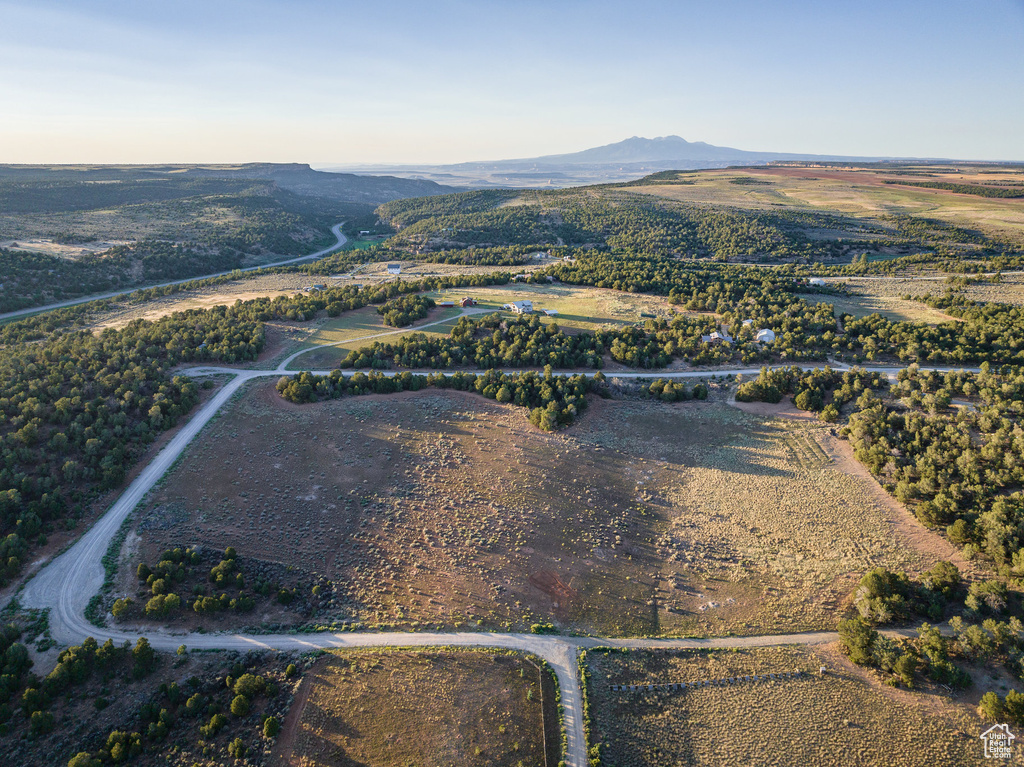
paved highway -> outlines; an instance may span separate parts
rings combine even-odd
[[[328,247],[311,254],[252,267],[209,274],[195,276],[183,279],[87,296],[79,298],[0,314],[0,320],[10,319],[76,305],[92,301],[115,297],[132,293],[138,290],[181,284],[188,282],[228,275],[237,271],[242,272],[287,265],[325,256],[339,249],[347,242],[347,237],[340,231],[345,222],[341,222],[332,227],[331,231],[336,236],[336,243]]]

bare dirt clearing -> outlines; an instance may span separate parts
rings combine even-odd
[[[984,763],[982,742],[977,737],[985,726],[965,707],[940,696],[888,691],[837,664],[827,652],[793,648],[766,648],[747,650],[608,653],[590,650],[587,656],[591,679],[589,688],[595,740],[603,741],[601,764],[619,767],[642,767],[667,764],[714,765],[889,765],[896,766],[971,765]],[[677,691],[611,692],[611,684],[675,683],[797,671],[805,672],[795,679],[754,681]],[[830,669],[823,677],[817,673],[822,662]]]
[[[469,767],[475,765],[499,767],[545,765],[544,732],[541,703],[542,694],[538,668],[519,655],[468,651],[407,652],[368,651],[337,653],[322,658],[307,674],[298,704],[291,711],[282,737],[275,749],[276,763],[295,767],[425,765]]]
[[[258,384],[212,423],[139,514],[137,524],[146,526],[141,555],[149,559],[170,546],[237,547],[240,556],[277,562],[333,581],[319,620],[357,621],[367,625],[526,627],[538,619],[604,634],[715,633],[833,628],[835,607],[864,570],[876,565],[909,570],[932,564],[893,537],[886,514],[864,489],[867,481],[838,471],[820,446],[820,428],[750,416],[724,404],[596,400],[583,420],[568,431],[548,435],[529,426],[526,411],[465,393],[435,391],[343,399],[298,407],[282,401],[268,382]]]

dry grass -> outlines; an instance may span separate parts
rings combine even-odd
[[[311,326],[312,330],[295,349],[307,348],[311,350],[296,358],[288,367],[294,370],[324,369],[335,367],[350,351],[370,345],[375,341],[394,343],[404,336],[413,333],[423,333],[429,336],[448,335],[462,312],[461,308],[436,308],[430,311],[427,317],[406,328],[400,329],[386,325],[374,306],[369,306],[345,313],[335,318],[321,318]],[[447,318],[452,321],[421,330],[420,327]],[[335,344],[329,347],[315,348],[326,344]]]
[[[1024,199],[998,199],[953,193],[942,190],[883,184],[882,180],[900,180],[901,176],[866,168],[843,168],[779,167],[717,170],[684,173],[680,176],[694,183],[683,185],[659,185],[628,187],[630,191],[679,201],[717,204],[764,210],[778,207],[846,214],[856,218],[872,218],[879,215],[897,214],[932,218],[994,234],[1020,238],[1024,232]],[[907,181],[951,181],[955,183],[990,183],[1003,177],[997,175],[964,173],[945,175],[940,172],[928,177],[906,176]],[[769,183],[748,185],[730,183],[740,175]],[[1010,172],[1005,178],[1020,181],[1022,175]]]
[[[980,764],[984,762],[982,743],[977,737],[985,726],[966,707],[935,696],[897,692],[870,682],[862,674],[829,656],[797,648],[763,648],[735,651],[587,653],[591,674],[590,697],[595,741],[603,742],[601,763],[610,767],[642,767],[671,764],[704,765],[826,766],[831,765],[887,765],[891,767]],[[793,680],[753,682],[680,691],[612,692],[609,685],[684,682],[799,670],[807,674]],[[830,670],[819,677],[818,668],[824,662]]]
[[[293,295],[313,281],[307,274],[269,274],[245,278],[209,287],[175,293],[138,304],[120,300],[110,309],[95,316],[94,327],[100,329],[110,327],[119,328],[136,319],[154,320],[173,313],[190,309],[203,309],[218,305],[231,305],[237,300],[247,300],[266,296]]]
[[[292,709],[277,751],[279,763],[301,767],[391,767],[395,765],[429,765],[433,767],[533,767],[545,765],[539,670],[520,656],[480,652],[338,652],[321,659],[307,674],[297,707]]]
[[[575,329],[591,331],[611,325],[616,326],[644,321],[642,314],[669,318],[677,312],[663,297],[628,293],[607,289],[579,287],[557,284],[544,285],[524,284],[511,284],[486,288],[459,289],[440,294],[430,294],[437,300],[456,300],[467,295],[476,299],[480,307],[499,311],[504,304],[520,300],[531,300],[536,310],[553,309],[560,313],[550,320],[569,330]]]
[[[914,290],[905,290],[901,293],[893,293],[893,286],[886,281],[877,283],[879,287],[864,281],[854,287],[851,283],[849,290],[854,294],[847,296],[832,296],[817,294],[798,294],[798,296],[812,303],[825,303],[833,305],[837,317],[845,313],[858,318],[877,313],[893,321],[921,322],[932,325],[956,320],[948,314],[918,302],[904,299],[899,297],[907,293],[914,294]],[[941,283],[930,282],[931,290],[935,292]],[[930,288],[919,288],[923,294]],[[901,282],[915,282],[909,279]],[[921,285],[922,281],[917,281],[917,286]]]
[[[903,295],[923,296],[929,293],[939,295],[945,292],[947,285],[944,280],[909,278],[886,279],[830,278],[826,281],[841,283],[855,296],[848,300],[871,302],[885,308],[899,307],[904,311],[916,311],[905,306],[910,303],[901,299]],[[968,284],[965,294],[968,299],[981,302],[998,302],[1016,305],[1024,305],[1024,274],[1008,274],[1000,277],[998,282],[989,277]],[[917,312],[937,312],[922,304],[913,303]],[[831,297],[818,296],[822,300],[832,301]]]
[[[748,415],[721,403],[595,402],[581,422],[565,432],[545,435],[528,424],[525,410],[461,393],[425,392],[345,399],[300,407],[284,402],[263,382],[211,424],[139,516],[148,529],[139,555],[151,558],[165,545],[235,546],[243,556],[280,563],[331,579],[333,591],[321,620],[355,620],[369,625],[526,627],[538,619],[603,634],[762,632],[833,627],[835,609],[855,578],[874,564],[903,569],[929,564],[894,537],[883,510],[868,498],[863,482],[838,471],[820,451],[817,428]]]

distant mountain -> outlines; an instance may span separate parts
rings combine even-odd
[[[749,151],[717,146],[703,142],[690,142],[676,135],[653,138],[633,137],[619,142],[573,153],[494,161],[481,161],[435,166],[329,166],[334,169],[360,173],[384,173],[421,180],[437,180],[464,186],[489,187],[556,187],[632,180],[661,170],[688,170],[726,167],[732,165],[754,165],[777,161],[838,161],[857,162],[878,161],[895,158],[859,157]]]
[[[705,142],[690,142],[676,135],[649,139],[636,136],[616,143],[567,154],[542,156],[528,160],[513,161],[546,165],[551,164],[592,165],[652,163],[668,165],[683,162],[689,164],[695,162],[763,162],[776,159],[806,159],[820,156],[754,152],[712,145]],[[666,170],[677,168],[673,167],[662,168]]]

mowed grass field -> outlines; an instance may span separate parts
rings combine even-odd
[[[526,410],[466,393],[432,391],[351,398],[300,406],[282,401],[268,381],[251,387],[207,428],[138,514],[146,532],[135,556],[151,562],[163,548],[182,545],[235,546],[241,555],[286,565],[331,580],[317,622],[350,621],[373,627],[473,627],[524,630],[537,621],[606,635],[756,633],[833,628],[836,607],[864,571],[875,565],[914,570],[932,564],[895,536],[885,512],[871,500],[862,480],[839,471],[820,446],[826,435],[818,427],[746,414],[721,402],[595,401],[580,422],[562,433],[546,434],[529,425]]]
[[[289,369],[296,370],[325,369],[335,367],[351,351],[376,342],[394,342],[408,334],[420,332],[430,335],[448,335],[462,312],[461,308],[436,308],[430,311],[427,317],[406,328],[397,328],[386,325],[376,306],[369,306],[334,317],[318,320],[311,330],[293,350],[311,349],[289,363]],[[433,324],[443,320],[451,321],[440,325]],[[420,330],[425,325],[431,326]]]
[[[589,698],[593,721],[592,742],[600,742],[602,767],[658,767],[676,765],[727,767],[769,766],[774,767],[847,767],[851,765],[902,767],[979,765],[985,762],[980,734],[986,727],[967,707],[943,697],[896,691],[880,685],[833,654],[794,648],[759,648],[734,651],[619,652],[588,651],[587,662],[590,673]],[[610,685],[676,683],[796,671],[805,672],[793,679],[750,682],[677,691],[631,692],[610,691]],[[817,673],[823,663],[829,669],[824,676]]]
[[[1010,172],[1000,175],[970,173],[942,173],[929,168],[927,176],[880,172],[873,168],[759,167],[680,172],[679,179],[690,183],[624,187],[629,191],[678,201],[726,205],[763,210],[778,207],[836,213],[866,219],[888,214],[909,215],[939,220],[1017,239],[1024,235],[1024,199],[1001,199],[954,193],[943,190],[886,184],[882,181],[938,181],[965,184],[994,183],[1001,179],[1019,182],[1024,179],[1024,174]],[[754,183],[734,183],[738,179],[752,179]]]
[[[643,322],[646,315],[669,318],[677,312],[664,297],[620,292],[607,289],[579,287],[557,284],[510,284],[510,285],[465,289],[429,294],[435,301],[458,300],[463,296],[472,296],[478,303],[478,308],[500,310],[503,305],[516,301],[530,300],[536,311],[547,309],[557,310],[558,315],[549,319],[568,331],[573,329],[591,331],[605,327]]]
[[[334,652],[318,660],[306,675],[275,750],[276,764],[304,767],[390,767],[413,765],[425,767],[545,767],[545,751],[540,670],[521,655],[466,651],[380,652]]]

